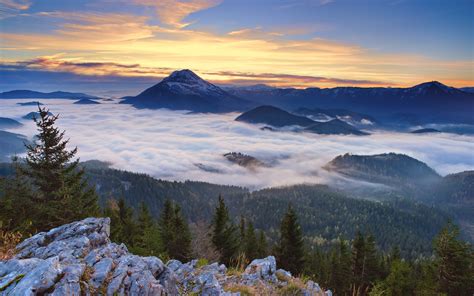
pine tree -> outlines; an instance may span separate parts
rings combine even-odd
[[[297,218],[296,214],[291,205],[289,205],[288,209],[281,222],[280,231],[280,239],[278,247],[278,261],[282,267],[296,275],[303,271],[304,263],[304,249],[303,234]]]
[[[30,185],[28,180],[20,173],[18,160],[15,156],[11,165],[15,174],[10,177],[0,178],[0,229],[12,232],[19,232],[23,234],[23,237],[26,237],[37,232],[37,230],[33,227],[38,223],[35,223],[35,214],[33,200],[35,194]]]
[[[459,228],[450,222],[441,231],[434,241],[434,247],[436,258],[436,264],[438,271],[438,276],[440,284],[440,292],[446,293],[449,295],[473,295],[474,291],[474,254],[471,245],[457,239],[459,235]]]
[[[259,235],[257,249],[257,258],[263,258],[267,256],[268,252],[268,245],[266,237],[264,232],[262,231],[264,230],[259,230]]]
[[[136,224],[134,220],[132,208],[126,205],[123,198],[118,201],[118,223],[121,225],[119,234],[118,232],[117,242],[123,243],[127,245],[127,247],[133,248],[136,240],[137,229]]]
[[[77,147],[69,151],[66,147],[70,140],[63,140],[65,133],[54,126],[58,116],[50,115],[48,109],[39,107],[39,118],[33,117],[39,131],[35,143],[26,145],[27,150],[26,167],[22,169],[22,173],[31,180],[32,184],[37,191],[34,201],[35,209],[37,215],[36,226],[37,230],[44,230],[90,216],[98,214],[98,199],[93,188],[89,187],[84,177],[84,170],[78,166],[79,159],[73,160],[77,152]]]
[[[167,251],[171,257],[181,261],[185,262],[189,260],[191,255],[191,234],[188,225],[182,216],[180,207],[178,205],[174,205],[173,228],[174,229],[173,236],[173,243],[172,241],[173,248]]]
[[[163,248],[163,251],[171,258],[183,261],[189,260],[191,255],[191,236],[189,227],[182,215],[180,207],[169,200],[166,200],[160,218],[159,226]]]
[[[156,256],[160,254],[162,250],[161,238],[156,224],[149,212],[148,208],[145,203],[142,202],[139,208],[137,226],[137,232],[135,246],[133,250],[136,254],[144,256],[148,256],[152,255]]]
[[[228,210],[221,195],[219,196],[218,203],[217,207],[216,207],[212,222],[213,233],[212,234],[212,241],[217,250],[221,256],[221,262],[227,265],[231,265],[233,263],[238,250],[238,235],[236,232],[236,227],[232,223],[229,216]]]
[[[254,228],[252,223],[250,222],[249,221],[247,228],[245,238],[245,252],[246,258],[250,261],[257,258],[258,256],[258,243]]]
[[[366,274],[365,265],[365,240],[361,232],[358,230],[352,244],[352,278],[353,278],[351,290],[352,290],[352,295],[361,295]]]

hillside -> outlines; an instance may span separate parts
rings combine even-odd
[[[312,120],[303,116],[294,115],[286,111],[276,107],[270,106],[259,106],[259,107],[243,113],[235,119],[237,121],[256,124],[265,124],[270,125],[276,127],[295,126],[310,126],[316,123]]]
[[[334,171],[349,177],[365,181],[379,183],[391,186],[396,186],[429,185],[430,183],[439,181],[441,178],[435,171],[422,162],[406,155],[393,153],[373,155],[357,155],[347,154],[338,156],[327,164],[325,168],[330,171]]]
[[[157,84],[145,90],[141,93],[134,97],[127,97],[121,103],[126,104],[130,104],[138,108],[150,108],[152,109],[165,108],[173,110],[187,110],[195,112],[216,113],[245,110],[251,105],[248,101],[234,96],[228,93],[219,87],[204,80],[190,70],[180,70],[172,73]]]
[[[318,134],[331,135],[359,135],[357,136],[370,135],[367,133],[359,130],[353,126],[339,119],[334,119],[329,121],[317,123],[312,125],[305,128],[304,131],[310,132]]]
[[[2,117],[0,117],[0,129],[16,128],[21,126],[23,125],[19,122],[13,119]]]
[[[7,132],[7,131],[0,130],[0,161],[7,161],[11,160],[12,155],[24,153],[25,149],[24,143],[28,142],[25,136],[19,134]]]

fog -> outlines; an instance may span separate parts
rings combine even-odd
[[[122,105],[115,102],[104,102],[100,105],[75,105],[72,100],[40,100],[54,113],[60,115],[57,125],[66,131],[66,135],[70,140],[70,147],[78,146],[78,155],[82,161],[96,159],[112,163],[112,167],[130,171],[146,173],[158,178],[170,180],[196,180],[214,183],[245,186],[254,189],[303,183],[326,183],[331,176],[320,167],[338,155],[346,153],[359,154],[375,154],[389,152],[403,153],[425,162],[442,175],[461,171],[474,169],[474,136],[449,134],[419,134],[384,132],[377,132],[369,136],[349,136],[319,135],[303,133],[260,131],[261,125],[252,125],[233,121],[237,113],[220,115],[210,114],[191,114],[181,111],[136,109],[128,105]],[[2,99],[0,103],[0,117],[7,117],[22,121],[23,127],[7,130],[32,137],[36,132],[33,122],[21,119],[25,114],[35,110],[35,106],[18,106],[16,102],[24,102],[33,100],[10,100]],[[232,151],[246,153],[273,165],[252,171],[229,162],[221,155]],[[195,165],[200,164],[218,170],[219,173],[206,172]]]

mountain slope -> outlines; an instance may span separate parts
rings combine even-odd
[[[47,93],[28,90],[14,90],[0,93],[0,99],[10,99],[33,98],[37,98],[48,99],[52,98],[59,99],[81,99],[85,98],[92,99],[97,99],[97,97],[82,93],[74,93],[68,92],[58,91]]]
[[[368,135],[368,133],[363,132],[357,129],[351,125],[341,120],[337,119],[334,119],[329,121],[317,123],[313,125],[306,127],[304,131],[320,134],[331,135],[337,134],[344,135],[357,135],[361,136],[364,135]]]
[[[93,105],[100,104],[99,102],[89,99],[81,99],[73,103],[76,104],[84,105],[88,105],[95,104]]]
[[[237,121],[249,123],[256,123],[267,124],[275,127],[294,126],[292,125],[305,126],[309,126],[315,124],[315,122],[308,118],[301,116],[294,115],[284,110],[271,106],[260,106],[256,108],[242,114],[235,119]]]
[[[336,157],[325,166],[326,170],[334,171],[349,177],[365,181],[384,184],[390,186],[398,186],[425,185],[440,181],[441,177],[434,170],[424,163],[407,155],[391,153],[386,154],[372,155],[357,155],[347,154]]]
[[[2,117],[0,117],[0,128],[4,129],[13,128],[19,127],[23,125],[19,122],[13,119]]]
[[[246,109],[252,104],[243,99],[233,96],[222,89],[204,80],[190,70],[181,70],[174,72],[157,84],[147,89],[135,97],[128,97],[120,103],[131,104],[138,108],[165,108],[173,110],[187,110],[197,112],[210,112],[215,113],[235,111],[241,111]]]

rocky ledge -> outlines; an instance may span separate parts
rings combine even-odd
[[[283,294],[287,291],[297,295],[331,295],[330,291],[325,292],[315,283],[311,281],[304,283],[286,271],[277,268],[274,256],[255,260],[242,272],[227,269],[224,265],[216,263],[201,266],[197,259],[187,263],[182,263],[176,260],[170,260],[166,265],[157,257],[142,257],[130,254],[124,244],[117,244],[110,241],[110,218],[87,218],[87,219],[58,227],[46,232],[39,233],[16,246],[17,253],[12,259],[0,262],[0,295],[191,295],[239,295],[243,294],[268,295]]]

